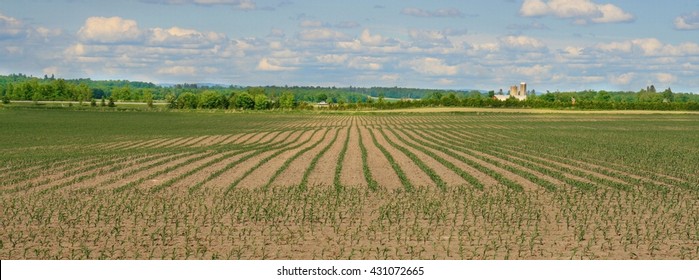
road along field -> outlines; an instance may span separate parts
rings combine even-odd
[[[699,259],[699,115],[540,114],[485,112],[450,113],[312,114],[182,113],[160,112],[104,112],[14,109],[0,111],[1,144],[0,165],[0,259]]]

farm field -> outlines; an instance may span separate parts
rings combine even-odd
[[[0,259],[699,259],[699,114],[582,114],[482,112],[389,113],[271,113],[175,112],[104,112],[55,109],[0,109]]]

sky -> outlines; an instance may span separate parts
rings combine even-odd
[[[370,1],[290,0],[130,0],[116,1],[84,0],[0,0],[0,74],[21,73],[42,77],[46,75],[66,78],[123,79],[163,83],[214,83],[238,85],[400,87],[499,90],[524,81],[537,92],[595,89],[636,91],[653,84],[657,89],[699,93],[699,0],[642,1],[638,0],[443,0],[427,1],[405,0]]]

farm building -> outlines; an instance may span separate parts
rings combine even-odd
[[[521,82],[519,88],[518,88],[517,84],[510,87],[509,95],[500,94],[492,96],[494,97],[492,98],[499,100],[504,101],[511,97],[513,97],[521,101],[527,99],[527,86],[525,82]]]

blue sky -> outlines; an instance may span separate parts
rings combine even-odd
[[[424,1],[402,0],[383,1],[275,0],[136,0],[114,1],[62,0],[2,0],[0,7],[0,74],[22,73],[40,76],[45,74],[68,78],[119,79],[141,80],[159,83],[206,82],[243,85],[395,86],[404,87],[499,90],[525,80],[536,92],[586,89],[635,90],[654,84],[658,88],[672,87],[674,91],[699,92],[699,0],[650,1],[628,0],[560,0]]]

